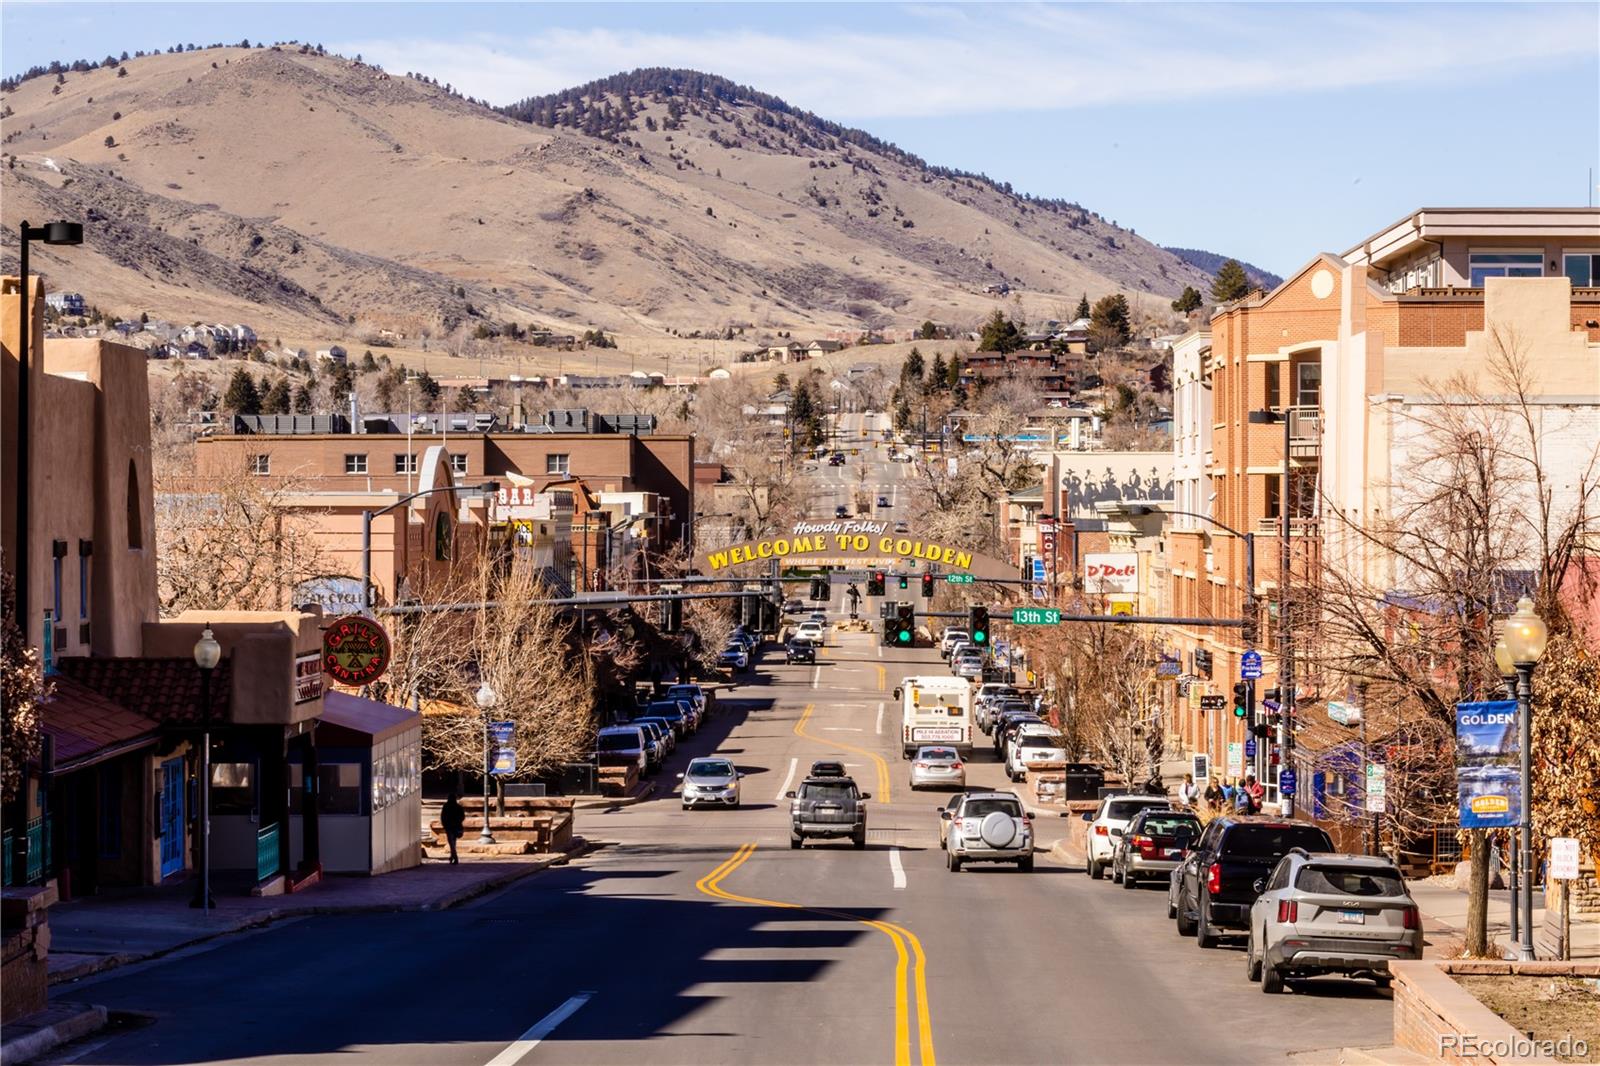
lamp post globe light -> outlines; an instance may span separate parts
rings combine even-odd
[[[1532,600],[1524,595],[1517,603],[1516,610],[1507,621],[1502,643],[1516,672],[1516,697],[1519,731],[1520,782],[1521,804],[1519,818],[1520,862],[1525,882],[1518,901],[1521,910],[1519,956],[1523,960],[1533,960],[1534,956],[1532,929],[1532,891],[1535,878],[1532,862],[1531,833],[1531,686],[1533,671],[1544,653],[1548,640],[1548,626],[1535,612]]]
[[[490,728],[490,716],[497,700],[497,695],[488,682],[484,681],[475,693],[475,700],[483,716],[484,741],[483,780],[483,800],[482,827],[479,840],[483,844],[493,844],[494,840],[489,825],[489,785],[492,754]]]
[[[210,889],[210,851],[209,846],[210,824],[211,746],[211,674],[220,661],[222,648],[207,624],[193,650],[194,660],[201,673],[202,741],[200,776],[200,830],[199,837],[202,878],[199,892],[189,905],[209,912],[214,903]]]

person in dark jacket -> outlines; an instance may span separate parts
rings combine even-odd
[[[452,790],[440,811],[440,822],[447,839],[450,855],[449,864],[458,864],[457,843],[464,832],[465,816],[464,809],[458,801],[457,794]]]

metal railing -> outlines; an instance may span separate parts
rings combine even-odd
[[[1290,517],[1290,536],[1311,536],[1316,533],[1317,519],[1309,517],[1298,518]],[[1281,536],[1281,519],[1277,517],[1264,517],[1257,520],[1255,532],[1259,536]]]
[[[13,882],[13,868],[14,836],[11,830],[7,829],[0,836],[0,849],[3,849],[3,877],[0,881],[4,886],[10,886]]]
[[[279,825],[274,823],[257,830],[257,880],[263,881],[279,872],[280,866]]]
[[[33,884],[42,879],[44,868],[46,829],[46,820],[42,817],[29,820],[26,830],[26,855],[24,875],[24,883]]]
[[[1319,408],[1311,406],[1291,407],[1288,412],[1289,423],[1290,455],[1295,458],[1314,457],[1320,453],[1321,431],[1321,413]]]

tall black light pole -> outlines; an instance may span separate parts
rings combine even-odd
[[[14,562],[16,582],[15,591],[17,613],[25,639],[31,631],[30,607],[28,598],[31,566],[29,529],[30,525],[30,473],[31,451],[29,350],[31,339],[31,316],[29,274],[29,245],[35,239],[52,246],[72,246],[82,244],[83,228],[79,223],[59,221],[35,228],[24,220],[20,224],[20,305],[18,352],[19,376],[17,391],[17,424],[18,428],[16,489],[17,501],[17,558]]]
[[[198,835],[202,880],[197,893],[189,905],[208,912],[214,905],[210,888],[210,859],[209,838],[210,834],[211,724],[212,711],[211,676],[221,657],[221,649],[208,623],[194,647],[194,659],[201,672],[202,738],[199,821],[201,830]]]
[[[1532,891],[1535,880],[1531,842],[1531,685],[1533,672],[1545,650],[1548,639],[1548,627],[1535,612],[1531,599],[1525,596],[1518,600],[1516,612],[1507,620],[1504,641],[1517,671],[1516,698],[1519,730],[1520,768],[1521,773],[1519,826],[1520,838],[1520,863],[1523,874],[1522,892],[1518,901],[1521,912],[1519,956],[1523,961],[1535,959],[1532,929]]]

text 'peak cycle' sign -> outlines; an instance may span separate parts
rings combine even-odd
[[[891,533],[887,522],[864,519],[840,519],[829,521],[803,521],[795,523],[790,533],[706,551],[699,560],[702,571],[715,574],[740,564],[783,560],[791,565],[890,566],[902,560],[971,573],[978,580],[1015,578],[1015,567],[1004,560],[988,556],[923,535]]]

